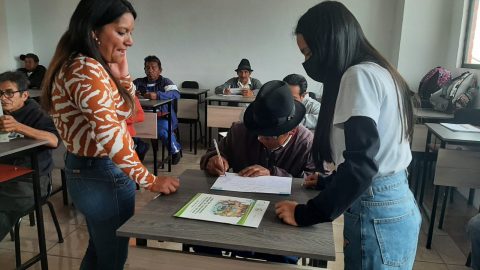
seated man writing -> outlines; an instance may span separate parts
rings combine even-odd
[[[313,172],[315,169],[310,152],[314,135],[307,129],[299,124],[303,120],[305,113],[305,107],[299,102],[294,100],[286,83],[281,81],[270,81],[261,88],[254,102],[250,104],[245,111],[243,123],[239,122],[233,124],[226,137],[220,141],[219,148],[222,158],[221,162],[214,148],[209,150],[201,159],[201,168],[213,175],[221,175],[230,168],[241,175],[250,177],[266,175],[303,177],[304,172]]]
[[[2,107],[5,115],[0,117],[0,131],[5,132],[15,132],[29,138],[49,141],[38,153],[39,169],[41,193],[42,197],[46,195],[51,180],[50,175],[53,165],[51,153],[51,149],[57,147],[59,142],[59,136],[52,120],[48,114],[42,111],[38,103],[32,99],[28,99],[28,79],[22,72],[5,72],[0,75],[0,98]],[[0,240],[2,240],[18,219],[34,206],[33,191],[33,186],[30,178],[20,178],[15,180],[6,182],[0,185]],[[4,162],[14,165],[30,167],[30,158],[17,158]]]
[[[159,58],[155,56],[147,56],[144,60],[144,68],[146,77],[142,78],[138,78],[133,81],[134,85],[136,86],[137,94],[149,99],[158,100],[164,100],[171,99],[175,100],[180,98],[180,94],[176,85],[168,78],[161,76],[162,68]],[[178,164],[181,158],[181,146],[173,132],[178,127],[178,121],[175,112],[172,111],[171,119],[172,131],[171,138],[172,140],[171,145],[168,145],[168,120],[162,116],[168,112],[168,106],[165,105],[160,108],[159,117],[157,123],[158,135],[172,156],[172,164]]]
[[[251,97],[257,94],[258,90],[262,87],[262,83],[257,79],[251,77],[252,70],[248,59],[242,59],[238,66],[236,70],[235,70],[238,76],[230,79],[223,84],[215,88],[215,94],[232,94],[231,88],[240,88],[242,96]]]
[[[222,159],[218,157],[215,147],[211,149],[202,157],[200,165],[202,170],[206,170],[209,174],[217,176],[222,175],[230,169],[242,176],[249,177],[272,175],[277,176],[284,176],[303,177],[305,172],[313,172],[315,168],[311,154],[311,149],[313,138],[312,132],[300,125],[305,113],[305,107],[293,98],[288,86],[284,81],[270,81],[262,86],[254,102],[247,107],[244,116],[244,122],[238,122],[233,124],[226,137],[219,142],[219,149]],[[232,254],[244,257],[252,257],[272,261],[296,264],[299,258],[267,254],[236,251]],[[193,246],[196,252],[221,255],[221,249],[207,247]]]

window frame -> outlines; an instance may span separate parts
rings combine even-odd
[[[461,67],[463,68],[476,69],[480,69],[480,64],[476,64],[466,63],[467,53],[468,55],[468,50],[470,50],[469,45],[472,27],[472,22],[474,10],[475,2],[478,1],[478,5],[480,6],[480,0],[469,0],[469,4],[467,12],[467,22],[465,32],[465,37],[463,47],[462,62]],[[480,17],[478,6],[477,9],[477,21]],[[480,40],[480,37],[477,38]]]

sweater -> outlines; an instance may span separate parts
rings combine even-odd
[[[314,172],[315,166],[311,154],[311,149],[313,138],[312,132],[299,124],[297,131],[286,145],[275,151],[269,151],[257,140],[257,135],[250,132],[248,130],[242,122],[233,123],[226,137],[219,142],[219,149],[222,156],[226,158],[233,172],[237,173],[248,166],[255,165],[259,165],[269,169],[271,175],[280,176],[304,177],[304,172]],[[210,148],[207,152],[201,159],[200,165],[202,170],[205,170],[210,157],[217,155],[215,148]]]

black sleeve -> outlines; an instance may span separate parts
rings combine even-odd
[[[345,143],[346,149],[343,154],[345,161],[338,166],[336,173],[328,177],[325,182],[324,190],[314,198],[308,201],[307,204],[298,204],[295,210],[295,220],[301,226],[306,226],[322,222],[330,222],[339,216],[350,207],[371,184],[374,176],[378,173],[378,166],[374,159],[379,150],[380,142],[377,128],[375,122],[371,118],[360,116],[354,116],[344,123]]]

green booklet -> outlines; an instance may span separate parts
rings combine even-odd
[[[261,221],[269,204],[269,201],[258,200],[202,193],[197,193],[190,201],[177,212],[173,215],[176,217],[209,221],[257,228]]]

